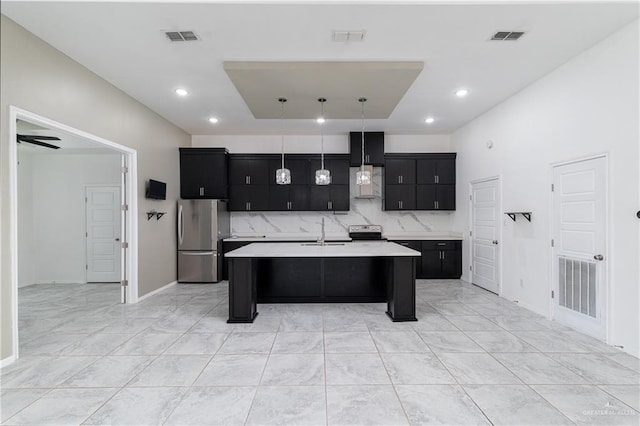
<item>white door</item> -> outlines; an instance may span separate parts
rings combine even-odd
[[[86,247],[87,269],[87,282],[121,282],[121,269],[120,264],[121,260],[120,223],[120,187],[86,187]]]
[[[605,157],[601,157],[553,167],[553,174],[553,292],[554,319],[577,330],[602,340],[606,339],[606,291],[605,269],[607,264],[606,249],[606,209],[607,161]]]
[[[471,183],[471,255],[472,283],[497,294],[499,293],[499,281],[500,275],[499,256],[500,206],[500,184],[498,178]]]

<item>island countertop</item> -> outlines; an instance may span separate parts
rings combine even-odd
[[[290,258],[313,257],[323,258],[332,257],[420,257],[422,253],[392,242],[380,241],[366,241],[368,242],[327,243],[320,245],[313,243],[252,243],[248,245],[226,253],[224,257],[235,258]]]

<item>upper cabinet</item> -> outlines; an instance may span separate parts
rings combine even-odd
[[[229,164],[229,185],[265,185],[269,183],[269,163],[263,159],[256,158],[253,156],[243,156],[232,155]],[[273,179],[275,179],[275,175],[274,173]]]
[[[456,153],[416,154],[406,154],[386,154],[385,158],[386,162],[384,173],[384,195],[383,206],[384,210],[455,210],[455,188],[456,178],[455,163]]]
[[[222,148],[180,148],[180,195],[182,199],[226,199],[228,196],[228,184],[227,180],[228,162],[228,157],[226,149]]]
[[[365,142],[364,162],[366,165],[381,166],[385,166],[384,147],[384,132],[365,132],[364,138]],[[350,166],[355,167],[362,165],[362,132],[350,132]]]

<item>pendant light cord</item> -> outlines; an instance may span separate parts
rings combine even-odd
[[[323,131],[323,124],[322,122],[320,126],[321,132],[321,169],[323,170],[325,169],[324,164],[324,152]],[[321,104],[321,117],[324,118],[324,101],[326,100],[320,100]]]
[[[281,148],[282,152],[281,157],[281,168],[284,169],[284,116],[284,103],[287,101],[286,98],[279,98],[279,102],[281,103],[281,118],[280,122],[281,126]]]
[[[365,118],[364,111],[364,103],[368,99],[364,98],[360,98],[359,101],[361,104],[361,122],[362,126],[361,137],[361,156],[362,154],[361,163],[361,170],[364,171],[365,149],[365,129],[364,122]]]

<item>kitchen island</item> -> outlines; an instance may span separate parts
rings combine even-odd
[[[337,302],[360,303],[387,302],[387,315],[394,321],[415,321],[415,264],[421,253],[395,243],[383,241],[368,242],[300,243],[253,243],[232,251],[226,254],[229,264],[229,323],[251,323],[257,315],[257,303],[332,303]]]

